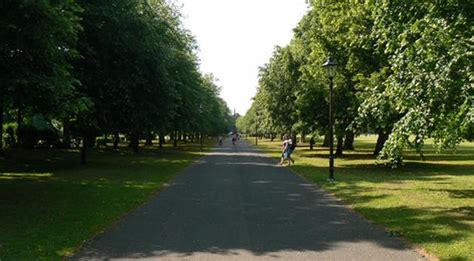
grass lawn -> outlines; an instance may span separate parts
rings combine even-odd
[[[117,151],[105,150],[97,150],[89,153],[87,166],[79,166],[79,152],[72,150],[41,150],[31,151],[19,150],[9,151],[9,159],[0,159],[0,260],[35,260],[39,259],[58,260],[71,254],[86,241],[118,220],[124,215],[144,202],[160,189],[164,183],[168,181],[187,166],[200,157],[199,145],[183,144],[177,150],[166,146],[162,151],[157,148],[143,148],[140,154],[134,154],[124,148]]]
[[[297,165],[290,167],[293,171],[313,182],[342,199],[365,217],[385,226],[389,230],[402,234],[402,237],[414,245],[443,260],[474,260],[474,143],[462,143],[455,153],[437,154],[431,145],[427,146],[423,161],[411,151],[405,157],[406,165],[398,170],[376,165],[372,153],[376,138],[363,136],[356,139],[355,146],[356,150],[352,152],[345,152],[345,155],[335,160],[335,175],[337,182],[333,184],[328,183],[328,150],[317,144],[314,151],[310,151],[307,144],[299,144],[294,155]],[[280,142],[260,141],[259,145],[277,159],[280,155]]]

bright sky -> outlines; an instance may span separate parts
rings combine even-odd
[[[292,29],[296,26],[307,10],[306,0],[199,0],[178,0],[175,2],[183,4],[184,26],[194,34],[200,48],[199,55],[201,62],[201,71],[205,73],[213,73],[215,77],[219,79],[218,85],[222,87],[221,97],[225,100],[231,110],[235,110],[243,116],[252,104],[251,98],[255,96],[258,79],[258,67],[264,65],[271,56],[275,45],[283,46],[288,44],[293,35]]]

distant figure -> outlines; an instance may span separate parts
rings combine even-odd
[[[286,133],[283,137],[282,148],[281,161],[280,159],[279,165],[283,165],[283,164],[288,158],[289,154],[288,154],[290,146],[290,139],[288,139],[288,135]]]
[[[309,144],[310,144],[310,150],[313,150],[313,147],[315,143],[314,137],[311,137]]]
[[[222,138],[223,137],[219,136],[219,145],[222,145]]]
[[[296,149],[297,143],[296,136],[293,136],[290,140],[288,146],[289,146],[288,150],[287,157],[289,161],[288,165],[294,164],[294,160],[291,156],[295,149]]]
[[[232,137],[232,144],[235,145],[236,145],[237,138],[237,134],[235,132]]]

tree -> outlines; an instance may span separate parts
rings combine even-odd
[[[473,4],[455,1],[449,1],[445,3],[431,2],[408,3],[401,0],[379,3],[375,17],[376,27],[374,31],[379,46],[385,49],[389,59],[390,68],[392,72],[384,82],[385,86],[384,95],[393,105],[400,118],[394,125],[393,131],[382,152],[381,159],[385,159],[393,166],[401,164],[403,159],[402,154],[404,147],[411,146],[421,153],[424,142],[427,138],[433,138],[440,149],[453,148],[467,135],[463,132],[474,124],[472,119],[473,109],[472,98],[474,91],[472,84],[472,55],[470,51],[472,47],[472,12]]]
[[[51,116],[61,114],[62,111],[69,110],[75,111],[84,109],[85,100],[75,91],[79,83],[73,75],[70,62],[77,57],[76,45],[78,33],[81,29],[78,16],[81,9],[73,0],[44,1],[7,0],[0,3],[0,83],[0,114],[9,113],[15,110],[17,114],[17,120],[20,125],[24,116],[39,113]],[[0,127],[4,124],[0,116]]]
[[[327,79],[321,66],[329,55],[338,62],[339,66],[335,82],[334,98],[335,126],[338,143],[337,152],[342,153],[344,135],[346,148],[351,148],[354,135],[358,132],[376,132],[379,136],[374,153],[393,166],[401,164],[403,148],[414,147],[421,153],[424,141],[428,138],[433,138],[440,149],[453,148],[464,138],[472,138],[474,126],[472,71],[472,17],[473,3],[450,1],[446,3],[393,1],[367,1],[359,3],[338,1],[326,1],[312,0],[310,11],[305,15],[295,30],[295,35],[289,46],[277,49],[267,65],[261,70],[259,89],[254,104],[261,106],[268,117],[267,122],[279,127],[287,125],[283,120],[290,120],[293,128],[325,133],[327,129]],[[278,109],[289,102],[283,96],[296,101],[290,103],[288,116]],[[249,125],[251,109],[241,122]]]
[[[297,100],[299,113],[303,126],[311,132],[318,130],[323,133],[327,133],[328,83],[327,77],[321,66],[330,55],[339,64],[338,73],[335,79],[334,102],[335,133],[338,139],[337,154],[342,154],[343,146],[342,137],[346,136],[345,146],[351,150],[354,133],[350,126],[356,116],[357,108],[360,102],[355,94],[357,81],[355,76],[361,72],[365,74],[373,70],[373,61],[369,35],[372,23],[370,16],[370,3],[356,4],[342,2],[328,3],[324,1],[312,1],[312,8],[302,20],[295,30],[295,36],[291,44],[296,46],[301,65],[300,69],[301,73],[300,82],[301,87]]]
[[[297,115],[295,105],[296,93],[298,85],[299,71],[298,72],[299,65],[295,60],[289,48],[284,48],[276,47],[273,56],[268,63],[264,67],[260,68],[259,81],[259,88],[256,100],[262,100],[256,105],[260,104],[258,111],[267,111],[271,119],[272,127],[281,132],[291,132],[297,121]]]

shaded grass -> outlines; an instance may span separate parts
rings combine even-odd
[[[413,244],[444,260],[474,260],[474,143],[464,143],[454,152],[436,153],[431,143],[427,145],[423,159],[410,150],[405,156],[406,165],[398,169],[392,169],[376,165],[372,151],[375,145],[375,137],[356,138],[355,151],[347,152],[335,160],[335,173],[337,182],[333,184],[327,182],[328,174],[328,149],[318,146],[312,152],[307,148],[307,144],[300,144],[295,153],[296,165],[291,167],[292,170],[342,199],[367,218],[387,227],[387,230],[394,231]],[[276,158],[280,157],[279,142],[262,141],[262,147]]]
[[[86,241],[147,200],[167,182],[200,156],[198,144],[183,144],[178,148],[165,147],[162,151],[155,147],[146,147],[137,155],[124,148],[117,151],[107,150],[96,150],[89,153],[87,166],[79,166],[79,152],[74,150],[40,150],[32,151],[20,150],[8,151],[8,159],[0,159],[0,260],[17,260],[60,259],[71,254]]]

